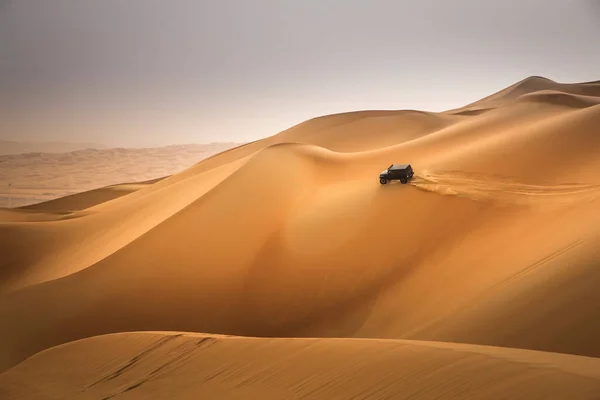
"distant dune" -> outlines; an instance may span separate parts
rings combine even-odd
[[[503,90],[456,110],[450,110],[445,113],[449,114],[469,110],[479,110],[497,107],[512,101],[517,100],[520,96],[533,94],[541,92],[550,91],[560,94],[569,95],[575,95],[595,97],[596,98],[600,96],[600,81],[571,84],[559,83],[543,77],[533,76],[525,79]]]
[[[0,140],[0,155],[30,153],[62,153],[80,150],[91,149],[106,149],[105,145],[94,143],[53,142],[24,142]]]
[[[116,148],[99,150],[91,148],[63,153],[27,153],[0,156],[0,207],[14,207],[25,206],[111,185],[127,182],[137,182],[161,178],[183,170],[205,158],[232,147],[239,145],[235,143],[213,143],[170,146],[154,148]],[[111,192],[102,201],[108,200],[114,195],[120,195],[125,190],[121,184],[120,191],[116,189],[95,191],[96,194]],[[79,198],[81,202],[83,197],[91,195],[82,194]],[[50,207],[60,204],[65,204],[63,200]]]
[[[600,92],[598,83],[563,84],[533,76],[471,105],[442,113],[427,113],[411,110],[358,112],[317,117],[273,136],[220,152],[160,180],[146,175],[109,186],[20,209],[0,209],[0,374],[0,391],[9,399],[213,398],[226,399],[254,398],[535,399],[600,399],[600,150]],[[411,163],[417,176],[407,184],[379,185],[378,173],[392,163]],[[86,152],[71,163],[82,164],[90,155]],[[93,176],[107,174],[97,166]]]

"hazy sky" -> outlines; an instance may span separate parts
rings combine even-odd
[[[1,139],[93,141],[113,145],[142,146],[192,142],[247,141],[269,136],[309,118],[323,114],[366,109],[418,109],[436,111],[459,107],[534,74],[565,82],[600,80],[600,0],[410,0],[31,0],[0,0],[0,130]]]

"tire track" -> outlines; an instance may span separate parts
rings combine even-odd
[[[416,173],[410,184],[419,189],[444,195],[449,195],[469,198],[473,200],[498,202],[505,203],[528,204],[535,202],[553,202],[557,204],[568,204],[576,201],[591,200],[600,195],[600,184],[529,184],[520,182],[513,177],[472,173],[450,172],[439,172],[421,171]]]

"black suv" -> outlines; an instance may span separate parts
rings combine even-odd
[[[403,184],[407,184],[408,180],[412,178],[414,174],[413,170],[410,164],[392,164],[385,170],[381,172],[379,178],[381,184],[385,184],[390,181],[395,180],[399,180]]]

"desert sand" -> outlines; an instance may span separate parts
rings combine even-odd
[[[29,152],[0,155],[0,207],[25,207],[44,202],[45,209],[64,206],[62,199],[59,203],[48,203],[49,201],[86,191],[96,190],[96,192],[78,196],[78,203],[81,208],[89,205],[82,198],[98,198],[94,202],[102,202],[121,195],[131,188],[120,185],[126,182],[138,182],[158,179],[181,171],[204,159],[220,152],[239,145],[235,143],[213,143],[211,144],[196,144],[178,145],[150,148],[111,148],[101,149],[91,148],[60,152]],[[63,143],[47,150],[69,149],[68,143]],[[0,142],[0,148],[6,142]]]
[[[14,155],[28,153],[63,153],[89,149],[103,150],[107,148],[107,146],[98,143],[86,142],[80,142],[78,143],[61,141],[47,142],[40,141],[32,142],[26,142],[10,140],[0,140],[0,155]]]
[[[600,399],[600,142],[600,82],[564,84],[532,76],[500,92],[462,108],[441,113],[413,111],[365,111],[314,118],[271,137],[226,150],[162,180],[114,186],[127,194],[109,197],[105,188],[25,209],[0,210],[0,393],[7,399],[291,398],[338,399]],[[417,176],[407,184],[379,185],[378,173],[392,163],[411,163]]]

